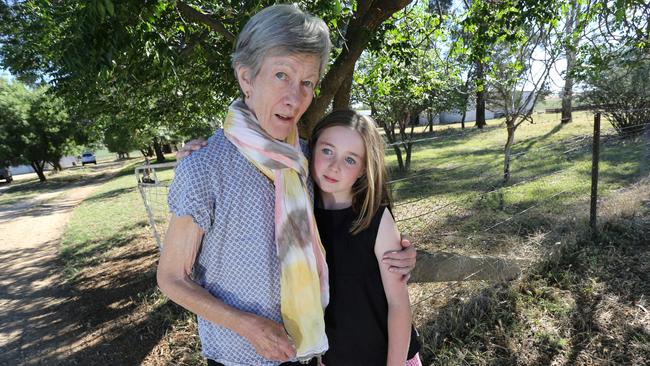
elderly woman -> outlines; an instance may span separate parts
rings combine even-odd
[[[197,315],[203,352],[210,365],[277,365],[284,361],[307,361],[324,353],[328,347],[323,322],[323,309],[329,302],[327,268],[314,220],[306,157],[302,154],[306,146],[297,136],[297,123],[312,101],[314,90],[327,64],[330,48],[329,32],[324,22],[291,5],[276,5],[263,10],[251,18],[239,35],[232,61],[243,97],[232,104],[223,125],[209,140],[207,145],[179,163],[168,199],[172,215],[158,267],[158,285],[169,298]],[[415,262],[415,251],[410,247],[401,252],[389,254],[389,261],[406,263],[395,274],[409,273]]]

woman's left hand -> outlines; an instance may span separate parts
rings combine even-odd
[[[192,154],[192,152],[197,151],[206,146],[207,146],[207,141],[203,138],[199,138],[192,140],[188,141],[181,149],[177,151],[176,156],[177,161],[179,161]]]
[[[384,253],[382,260],[383,263],[390,264],[389,271],[403,276],[403,281],[408,281],[410,275],[416,264],[416,250],[407,235],[402,235],[401,242],[402,250],[396,251],[388,251]]]

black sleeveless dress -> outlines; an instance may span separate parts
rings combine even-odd
[[[327,263],[329,268],[330,302],[325,311],[325,321],[326,331],[329,341],[329,349],[322,360],[328,366],[386,366],[388,343],[388,306],[374,249],[379,226],[384,210],[382,206],[372,220],[370,227],[356,235],[349,234],[349,229],[357,216],[351,208],[336,210],[327,210],[315,208],[315,214],[320,236],[326,252]],[[409,360],[419,351],[420,346],[417,340],[417,334],[413,327],[408,355]]]

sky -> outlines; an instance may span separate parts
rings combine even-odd
[[[549,84],[549,89],[554,93],[559,93],[564,86],[564,78],[562,74],[566,69],[566,60],[563,58],[561,58],[556,61],[554,66],[550,69],[548,82]],[[533,74],[538,75],[543,72],[544,68],[543,64],[539,63],[533,63]],[[532,89],[532,85],[531,87],[524,89]]]
[[[2,68],[0,68],[0,76],[1,78],[5,78],[11,80],[15,79],[14,78],[12,74],[8,71]]]

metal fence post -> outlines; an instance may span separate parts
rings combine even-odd
[[[598,236],[597,223],[597,211],[598,189],[599,163],[600,139],[600,131],[601,113],[597,112],[594,117],[594,130],[593,137],[592,160],[592,170],[591,193],[590,221],[590,225],[592,236],[594,239]]]

